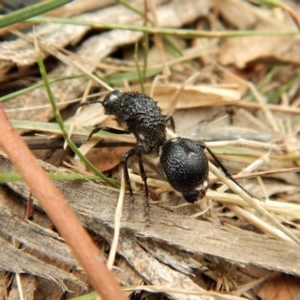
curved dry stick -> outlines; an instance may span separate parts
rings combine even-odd
[[[0,146],[13,163],[15,167],[21,174],[24,180],[51,220],[59,232],[71,249],[79,263],[81,264],[94,288],[104,300],[128,299],[104,263],[103,256],[79,221],[77,217],[54,184],[40,166],[37,160],[28,148],[23,140],[11,125],[1,105],[0,106]]]

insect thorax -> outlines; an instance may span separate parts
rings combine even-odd
[[[145,126],[144,127],[145,123],[139,123],[137,127],[135,122],[127,121],[128,130],[134,134],[137,140],[137,147],[141,147],[143,152],[147,154],[152,152],[153,151],[158,151],[159,148],[165,143],[166,139],[166,133],[164,119],[162,118],[159,122],[156,120],[155,124],[149,124]]]

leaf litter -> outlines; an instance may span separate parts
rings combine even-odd
[[[212,188],[200,203],[187,204],[170,187],[152,158],[145,159],[152,199],[150,227],[144,226],[142,184],[135,161],[131,165],[131,177],[137,194],[132,219],[128,218],[131,201],[125,195],[116,255],[113,269],[118,279],[135,300],[155,297],[181,299],[273,299],[279,295],[283,299],[296,299],[299,294],[297,283],[300,275],[299,236],[300,202],[299,197],[299,85],[298,35],[285,35],[200,38],[185,41],[174,36],[162,40],[163,47],[158,49],[156,40],[151,41],[148,51],[148,70],[156,68],[159,75],[146,77],[145,92],[154,97],[163,110],[174,115],[177,135],[205,141],[236,177],[244,176],[239,182],[254,196],[248,202],[231,186],[219,184],[227,181],[222,174],[211,175]],[[87,106],[76,114],[69,102],[82,100],[89,84],[89,98],[97,98],[99,92],[106,92],[86,74],[95,74],[101,78],[113,80],[107,83],[126,90],[140,90],[139,78],[135,66],[135,43],[144,37],[142,33],[128,30],[92,31],[88,26],[53,24],[36,25],[36,34],[43,44],[56,49],[70,47],[64,54],[73,58],[74,63],[66,63],[44,49],[45,62],[49,68],[49,78],[63,78],[51,86],[67,124],[71,124],[73,134],[81,133],[82,127],[118,125],[104,115],[101,106]],[[39,292],[48,287],[48,299],[61,299],[82,295],[90,290],[84,274],[63,242],[47,221],[47,218],[37,206],[32,224],[23,220],[24,203],[30,193],[22,182],[8,182],[9,190],[3,186],[1,194],[1,246],[2,254],[0,279],[1,295],[12,296],[23,287],[26,299],[39,299],[42,295],[24,289],[28,274],[36,279],[31,285]],[[155,11],[159,26],[187,27],[199,30],[233,30],[238,31],[294,30],[295,26],[288,15],[281,9],[255,5],[250,1],[202,1],[200,10],[198,1],[157,1]],[[99,183],[80,181],[58,181],[58,186],[100,247],[109,250],[114,230],[114,212],[119,191]],[[1,57],[3,61],[1,94],[5,96],[11,91],[39,82],[33,45],[18,34],[14,41],[1,42]],[[3,102],[14,124],[27,119],[27,126],[17,126],[29,139],[38,133],[43,138],[45,150],[58,136],[57,131],[33,125],[34,121],[51,122],[52,114],[44,88],[40,87]],[[80,149],[90,157],[101,170],[120,180],[120,160],[126,143],[134,146],[134,139],[130,136],[105,135],[102,131],[93,138],[94,142]],[[85,19],[120,24],[139,24],[144,21],[133,9],[113,2],[112,5],[76,15],[76,19]],[[87,171],[67,152],[61,150],[61,159],[55,163],[66,162],[59,169],[41,162],[46,169],[53,172]],[[13,168],[6,159],[1,157],[1,172],[11,172]],[[40,150],[34,150],[46,161],[58,151],[52,150],[43,156]],[[298,2],[287,1],[296,12],[300,10]],[[140,44],[138,56],[142,65],[143,50]],[[143,11],[142,3],[134,3],[139,10]],[[149,7],[148,17],[154,18]],[[66,80],[63,76],[75,76]]]

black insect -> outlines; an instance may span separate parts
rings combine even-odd
[[[133,133],[137,141],[134,147],[125,153],[122,160],[124,168],[125,181],[129,188],[132,197],[133,193],[128,172],[128,168],[127,163],[129,158],[135,154],[138,158],[140,172],[145,188],[145,192],[147,199],[149,195],[147,183],[147,177],[144,168],[142,154],[149,154],[155,151],[160,157],[160,163],[167,180],[174,189],[181,192],[186,201],[193,203],[198,199],[204,197],[209,184],[208,179],[208,160],[204,152],[205,148],[207,150],[225,174],[228,177],[240,186],[232,177],[230,173],[209,148],[204,143],[185,138],[176,137],[178,138],[167,139],[166,130],[166,125],[170,121],[172,129],[174,126],[173,118],[168,115],[163,115],[160,108],[154,100],[145,94],[138,92],[125,92],[118,90],[114,90],[107,95],[103,101],[98,100],[89,102],[84,104],[99,103],[103,105],[106,114],[111,115],[115,115],[119,121],[125,123],[127,131],[110,128],[97,128],[92,131],[90,136],[101,130],[105,130],[114,133]]]
[[[148,199],[149,193],[147,183],[147,178],[143,164],[142,154],[149,154],[155,151],[158,153],[159,149],[164,145],[167,139],[166,134],[166,125],[170,120],[172,128],[175,125],[171,116],[163,115],[160,108],[154,100],[147,95],[137,92],[124,92],[120,90],[114,90],[105,97],[103,101],[91,101],[84,104],[98,103],[102,104],[107,115],[115,115],[119,121],[125,123],[127,131],[110,128],[96,128],[91,132],[90,136],[101,130],[105,130],[114,133],[133,133],[137,141],[135,147],[125,153],[122,160],[124,168],[125,181],[129,188],[131,196],[133,196],[133,191],[131,186],[127,163],[129,158],[134,155],[138,156],[139,167],[141,176],[144,183],[146,196]]]

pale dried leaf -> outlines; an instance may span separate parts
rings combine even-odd
[[[226,65],[233,64],[239,68],[243,68],[250,63],[258,60],[277,61],[299,65],[300,63],[299,57],[300,43],[299,35],[287,35],[285,36],[261,36],[251,37],[247,36],[238,38],[229,38],[223,41],[220,51],[219,60],[221,64]],[[225,0],[220,1],[220,12],[229,22],[242,29],[246,27],[256,31],[279,30],[291,30],[296,29],[289,16],[279,12],[279,16],[273,10],[265,11],[254,7],[241,1]],[[244,22],[246,15],[246,24]]]

